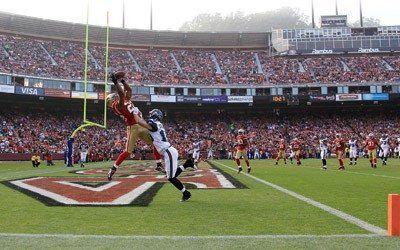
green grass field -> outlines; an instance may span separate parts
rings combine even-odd
[[[7,186],[0,184],[0,247],[7,248],[154,248],[278,248],[371,248],[399,249],[400,239],[378,235],[355,224],[301,200],[266,184],[265,181],[345,213],[378,228],[386,229],[387,219],[387,197],[389,193],[400,193],[400,160],[390,159],[388,166],[370,169],[367,160],[362,159],[357,166],[350,167],[345,171],[336,171],[336,159],[329,159],[330,170],[324,172],[320,168],[320,160],[305,160],[302,167],[291,165],[275,166],[273,161],[252,161],[252,177],[234,172],[235,165],[233,161],[217,161],[213,163],[248,187],[248,189],[232,189],[192,190],[193,198],[187,203],[179,203],[180,195],[169,183],[163,186],[148,206],[106,207],[87,207],[47,206],[39,201]],[[0,181],[19,179],[36,176],[76,176],[58,162],[57,166],[32,169],[29,162],[0,162]],[[110,163],[90,163],[86,168],[108,168]],[[129,162],[125,164],[137,164],[137,162]],[[208,167],[204,162],[202,168]]]

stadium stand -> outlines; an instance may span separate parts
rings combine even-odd
[[[224,84],[249,85],[305,84],[310,83],[349,83],[356,82],[360,83],[377,82],[394,82],[400,80],[400,60],[398,55],[389,56],[383,55],[365,56],[361,55],[355,56],[305,57],[272,57],[261,51],[229,50],[208,50],[184,49],[176,50],[127,48],[123,49],[113,48],[110,52],[110,64],[114,69],[128,71],[130,80],[144,84],[197,85]],[[67,41],[38,39],[2,34],[0,38],[1,53],[0,72],[36,76],[78,80],[83,79],[83,54],[84,48],[82,43]],[[105,54],[104,47],[92,44],[89,48],[89,68],[88,75],[91,80],[104,80],[104,70]],[[255,54],[258,55],[262,68],[258,67]]]
[[[251,132],[257,132],[256,136],[251,142],[250,154],[254,155],[255,151],[261,152],[262,158],[270,157],[275,154],[280,138],[284,138],[288,141],[298,137],[303,143],[303,158],[316,157],[320,137],[326,137],[333,141],[335,134],[339,132],[347,139],[355,135],[353,129],[359,131],[364,135],[373,132],[377,134],[387,133],[391,139],[393,149],[400,134],[399,117],[390,112],[383,114],[372,113],[368,115],[358,112],[345,114],[336,112],[324,118],[320,112],[309,115],[296,112],[279,116],[273,115],[265,116],[254,114],[248,116],[241,114],[233,114],[229,112],[220,111],[212,114],[205,113],[194,116],[190,114],[175,115],[167,118],[165,125],[169,135],[169,140],[175,145],[182,155],[186,155],[191,148],[192,143],[198,140],[211,140],[217,158],[226,158],[234,147],[234,135],[231,127],[243,128]],[[26,110],[16,114],[9,111],[3,110],[0,116],[1,127],[0,132],[0,153],[11,153],[18,154],[38,152],[44,154],[48,152],[55,154],[62,154],[65,149],[65,142],[71,132],[80,122],[80,115],[68,115],[71,119],[65,120],[65,115],[40,111],[35,112]],[[97,142],[90,145],[91,152],[89,157],[91,161],[98,161],[113,158],[123,150],[126,140],[124,126],[121,119],[113,116],[109,120],[109,127],[106,131],[98,128],[90,128],[85,132],[76,137],[77,141],[77,147],[83,142]],[[141,142],[134,154],[140,157],[151,152],[151,148]],[[351,123],[352,127],[346,125]]]

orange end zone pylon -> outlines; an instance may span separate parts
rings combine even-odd
[[[400,236],[400,195],[398,194],[389,194],[388,199],[388,235],[391,236]]]

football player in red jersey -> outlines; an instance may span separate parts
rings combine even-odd
[[[236,137],[236,143],[235,141],[236,147],[236,151],[235,160],[237,164],[238,168],[238,173],[239,173],[243,170],[241,165],[240,158],[243,157],[246,163],[247,167],[247,173],[250,173],[251,171],[250,163],[248,159],[247,153],[247,149],[249,145],[249,139],[254,136],[253,134],[248,136],[244,134],[246,133],[245,132],[242,128],[238,130],[238,134]]]
[[[339,170],[345,170],[344,164],[345,150],[345,141],[342,137],[340,133],[337,133],[333,142],[332,141],[332,145],[336,153],[339,163]]]
[[[364,148],[365,146],[367,148],[367,152],[372,169],[377,167],[377,149],[379,146],[378,141],[374,136],[374,134],[370,133],[364,143]]]
[[[280,159],[284,159],[284,164],[287,164],[286,149],[286,143],[284,139],[282,138],[279,143],[278,148],[278,153],[275,164],[278,165]]]
[[[297,164],[299,167],[302,163],[301,162],[301,143],[299,139],[298,138],[294,138],[294,139],[291,144],[292,149],[295,155],[295,158],[297,162]]]
[[[117,94],[112,101],[111,106],[115,114],[119,115],[124,119],[127,130],[127,140],[125,150],[120,154],[112,167],[108,173],[108,180],[111,180],[117,169],[124,160],[131,155],[136,144],[138,139],[142,140],[149,145],[153,145],[151,137],[146,129],[138,125],[135,119],[133,112],[135,107],[131,100],[132,94],[132,90],[130,86],[126,82],[124,78],[125,74],[123,72],[110,73],[110,79],[115,85]],[[157,160],[157,167],[156,169],[160,171],[162,169],[161,162],[161,157],[157,150],[153,150],[155,159]],[[123,84],[123,89],[122,87],[119,83]]]

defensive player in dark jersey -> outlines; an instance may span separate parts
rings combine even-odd
[[[132,95],[132,91],[130,87],[126,82],[124,78],[125,74],[122,72],[118,72],[110,74],[109,78],[114,84],[116,88],[117,95],[111,99],[111,107],[115,113],[123,118],[125,122],[127,133],[127,140],[125,149],[118,157],[108,174],[108,179],[111,180],[117,169],[127,157],[129,157],[137,143],[137,140],[140,139],[152,147],[153,143],[148,130],[138,125],[135,119],[133,112],[135,107],[131,100]],[[154,149],[154,156],[157,161],[157,170],[162,169],[161,162],[161,157],[159,153]],[[139,115],[141,116],[141,112]]]

